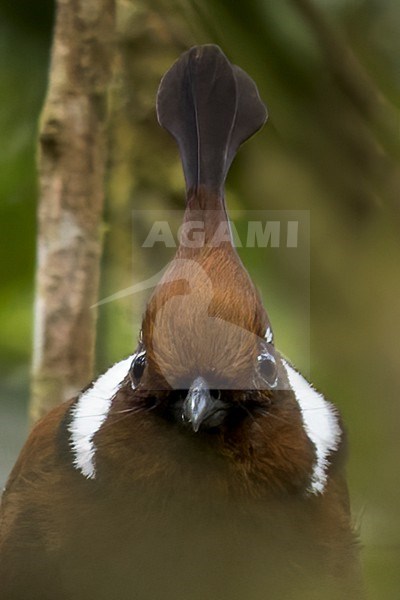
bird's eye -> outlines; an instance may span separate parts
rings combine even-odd
[[[258,364],[259,372],[261,376],[268,385],[270,387],[274,387],[277,382],[277,364],[276,359],[273,353],[269,352],[268,350],[264,350],[258,357]]]
[[[136,355],[133,361],[130,369],[130,373],[133,385],[137,386],[143,374],[144,370],[146,366],[146,352],[142,351]]]

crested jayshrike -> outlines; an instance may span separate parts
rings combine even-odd
[[[162,78],[157,97],[158,122],[173,135],[179,147],[186,183],[185,224],[201,223],[202,243],[182,243],[148,301],[136,351],[103,374],[76,397],[51,411],[33,430],[9,478],[1,503],[0,540],[0,598],[4,600],[110,600],[215,600],[354,599],[362,596],[357,540],[352,527],[344,470],[345,438],[339,413],[275,348],[273,329],[259,296],[231,241],[224,197],[224,181],[239,145],[263,126],[268,114],[252,79],[239,67],[230,63],[217,45],[204,45],[187,50]]]

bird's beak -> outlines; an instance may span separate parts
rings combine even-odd
[[[216,427],[221,423],[226,413],[226,405],[217,397],[211,395],[209,387],[206,380],[202,377],[198,377],[193,381],[183,405],[183,418],[190,423],[194,431],[197,432],[203,424],[209,427]]]

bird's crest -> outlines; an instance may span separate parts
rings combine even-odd
[[[218,46],[214,45],[196,46],[184,53],[167,72],[162,79],[157,95],[157,111],[159,123],[173,135],[177,142],[181,156],[188,194],[202,186],[219,194],[222,190],[228,170],[240,145],[253,134],[260,129],[267,119],[267,111],[259,96],[255,83],[242,69],[230,63]]]

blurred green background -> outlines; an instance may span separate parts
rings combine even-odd
[[[147,225],[135,219],[135,210],[154,209],[161,219],[166,210],[183,208],[183,181],[175,145],[155,121],[154,99],[160,77],[182,51],[196,43],[215,42],[255,79],[271,114],[267,127],[240,151],[228,179],[227,199],[230,209],[307,210],[310,215],[310,261],[289,261],[286,254],[263,251],[244,254],[244,260],[261,291],[274,327],[277,345],[301,369],[310,367],[312,381],[342,410],[350,441],[348,474],[355,522],[361,536],[366,584],[372,599],[393,600],[399,598],[400,578],[399,360],[400,232],[399,108],[400,104],[400,5],[397,0],[252,0],[248,1],[118,0],[117,60],[110,97],[109,158],[101,298],[125,288],[164,264],[166,254],[144,255],[139,249],[140,229]],[[46,88],[54,7],[50,1],[2,0],[0,7],[0,229],[2,253],[0,260],[0,357],[2,374],[0,388],[0,484],[3,484],[27,432],[26,413],[29,389],[35,256],[35,210],[37,199],[35,152],[38,119]],[[104,305],[99,312],[96,372],[133,351],[145,295]]]

